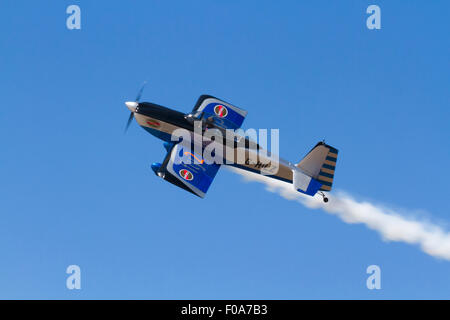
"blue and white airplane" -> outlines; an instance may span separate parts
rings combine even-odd
[[[214,128],[223,131],[227,129],[236,129],[240,128],[248,112],[210,95],[200,96],[191,113],[187,114],[152,103],[146,102],[139,102],[142,91],[142,87],[135,101],[124,102],[126,106],[131,112],[126,128],[127,130],[134,117],[141,127],[151,134],[164,141],[167,154],[162,163],[154,163],[150,166],[159,177],[200,197],[204,197],[222,163],[255,173],[262,174],[268,177],[291,183],[296,190],[307,195],[314,196],[317,192],[322,196],[324,201],[329,201],[323,191],[330,191],[332,187],[336,164],[338,150],[322,142],[317,143],[315,147],[298,163],[294,164],[278,158],[275,162],[272,157],[262,158],[259,146],[245,137],[235,136],[230,148],[230,143],[225,141],[220,142],[224,149],[223,155],[224,159],[218,163],[207,163],[199,152],[194,152],[195,148],[189,148],[177,141],[172,141],[172,135],[176,129],[182,128],[193,134],[196,126],[204,133],[207,129]],[[190,163],[184,163],[181,159],[186,154],[192,157]],[[245,155],[245,161],[237,161],[239,151]],[[251,161],[253,154],[257,153],[257,161]],[[204,150],[205,144],[199,150]]]

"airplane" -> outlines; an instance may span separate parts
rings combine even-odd
[[[154,103],[140,101],[143,85],[135,100],[125,102],[126,107],[131,112],[125,129],[127,131],[133,119],[147,132],[162,140],[167,153],[162,163],[153,163],[151,167],[155,174],[165,180],[198,196],[204,198],[211,184],[221,165],[228,165],[290,183],[297,191],[310,196],[317,194],[321,195],[324,202],[329,202],[324,192],[331,191],[335,172],[338,150],[322,141],[317,143],[299,163],[293,164],[280,158],[276,162],[269,152],[261,156],[259,145],[244,136],[236,135],[232,137],[233,141],[225,141],[226,138],[216,141],[224,149],[222,162],[206,163],[201,152],[193,152],[192,141],[190,147],[173,138],[174,130],[183,129],[192,134],[198,130],[203,134],[208,130],[214,129],[222,131],[229,129],[235,130],[240,128],[248,112],[227,102],[210,95],[200,95],[191,113],[186,114]],[[182,156],[186,154],[193,160],[189,163],[182,162]],[[244,155],[245,161],[237,161],[239,152]],[[207,140],[202,142],[201,151],[208,144]],[[257,161],[249,161],[250,158],[255,159],[255,153]]]

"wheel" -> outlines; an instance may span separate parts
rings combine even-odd
[[[324,197],[323,200],[326,204],[328,202],[328,198],[326,197]]]

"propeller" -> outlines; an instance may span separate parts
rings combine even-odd
[[[140,100],[145,86],[146,86],[147,82],[146,80],[142,85],[138,93],[134,102],[129,102],[131,101],[125,102],[125,104],[130,111],[130,115],[127,122],[124,132],[126,133],[134,117],[134,114],[136,110]]]

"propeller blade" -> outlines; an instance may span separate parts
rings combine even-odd
[[[131,112],[129,117],[124,131],[125,133],[127,132],[130,125],[134,117],[134,114],[135,113]]]
[[[124,132],[126,133],[134,117],[134,113],[137,109],[138,103],[141,97],[145,86],[146,86],[147,82],[148,81],[144,81],[136,97],[135,102],[125,102],[125,103],[127,107],[131,112],[126,125]]]
[[[141,87],[136,97],[135,101],[138,102],[139,102],[143,92],[145,85],[146,87],[147,81],[144,81],[144,82]]]

